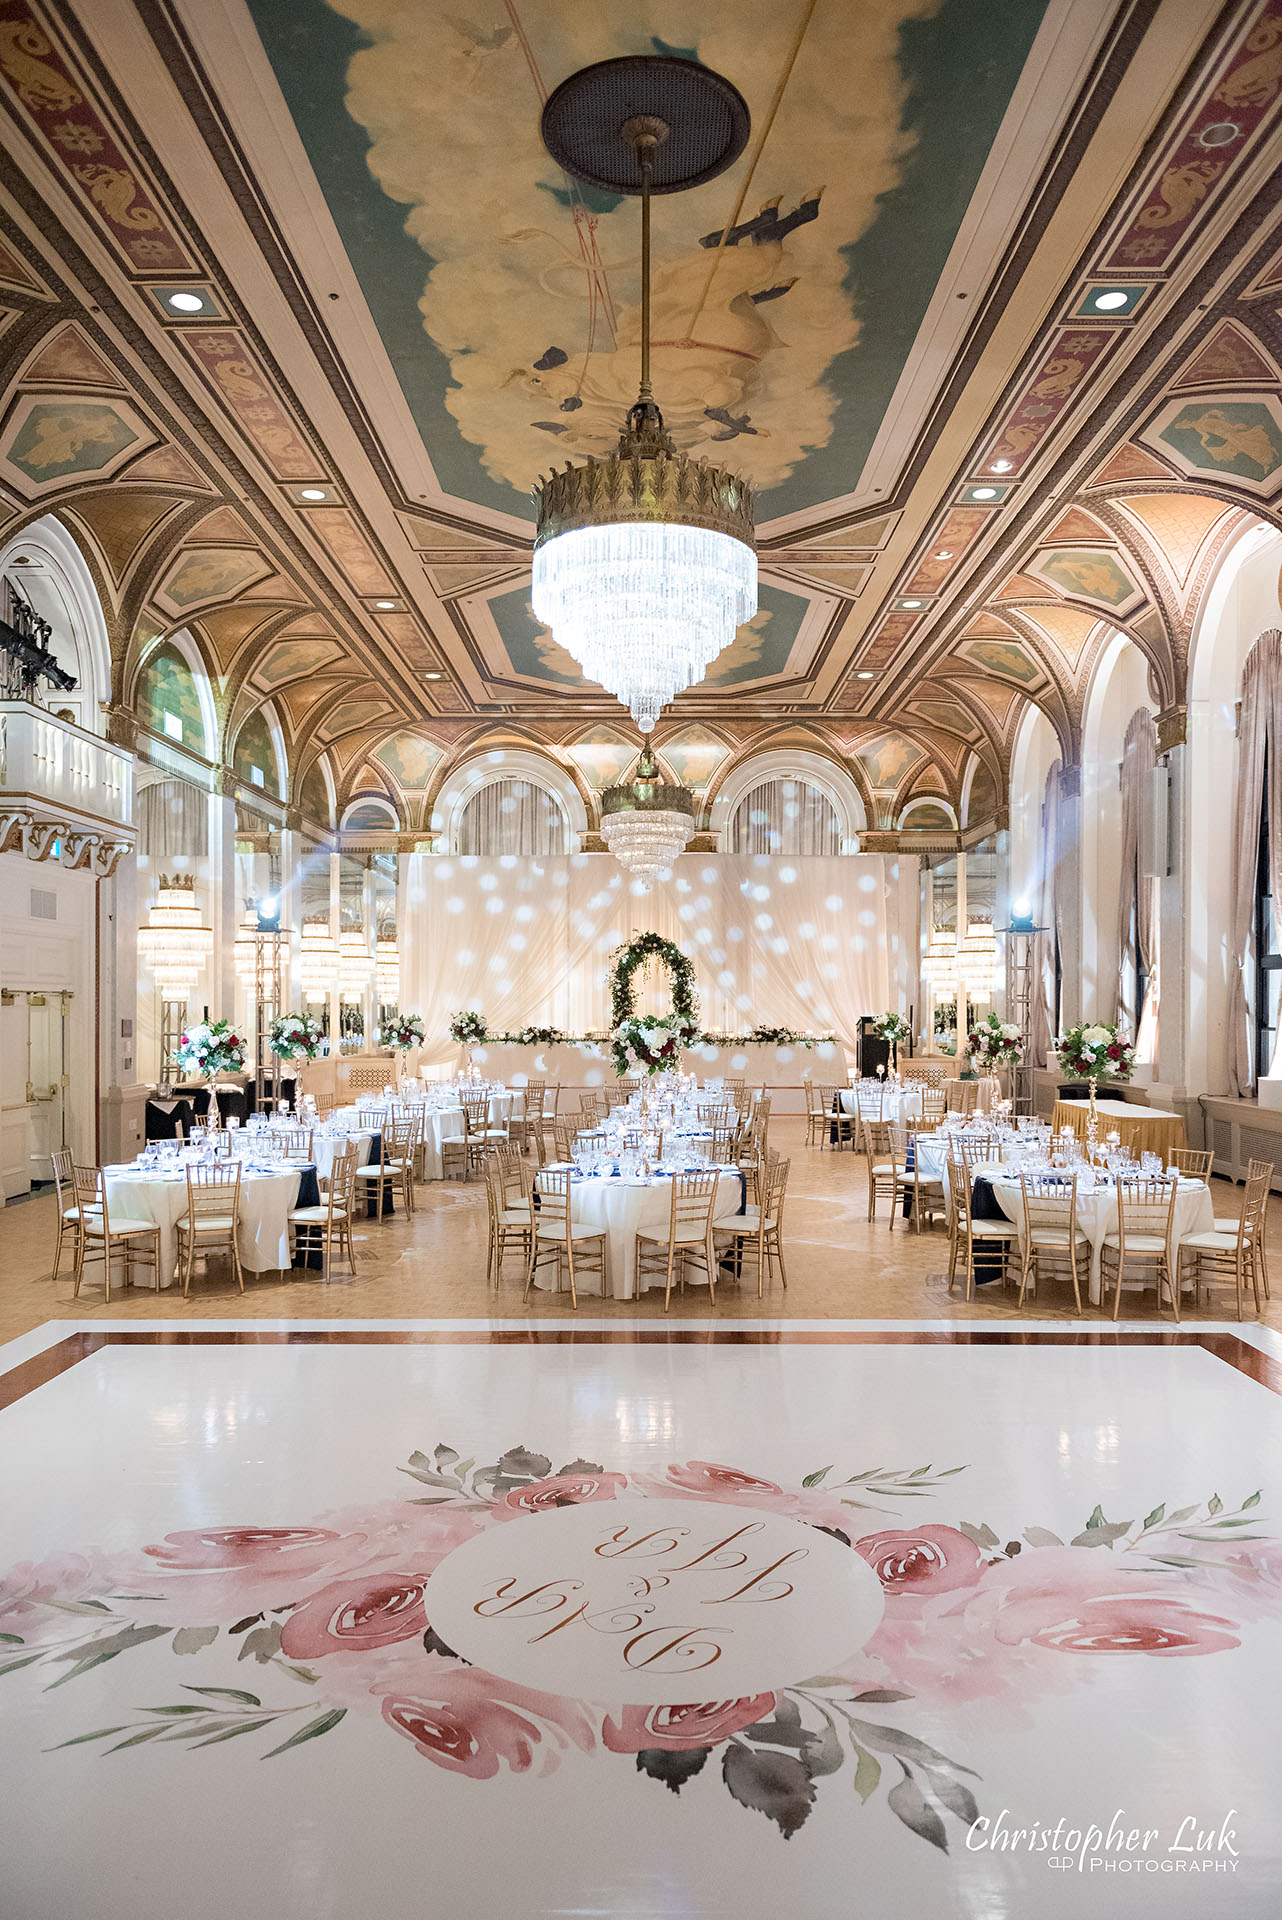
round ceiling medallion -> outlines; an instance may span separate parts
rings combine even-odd
[[[653,194],[674,193],[713,179],[731,165],[745,149],[750,131],[749,109],[736,88],[726,79],[696,62],[664,55],[623,57],[603,61],[572,74],[551,94],[542,113],[541,132],[550,155],[572,176],[599,189],[623,195],[639,195],[643,184],[636,146],[622,131],[627,121],[651,116],[665,123],[667,134],[653,151]]]
[[[644,1499],[586,1503],[522,1517],[488,1528],[446,1557],[428,1580],[424,1603],[433,1634],[455,1653],[492,1674],[548,1692],[609,1702],[659,1704],[750,1697],[839,1667],[869,1640],[883,1616],[883,1588],[868,1563],[829,1533],[763,1509],[699,1500]]]

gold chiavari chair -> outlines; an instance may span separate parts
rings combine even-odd
[[[575,1139],[579,1130],[578,1121],[574,1119],[557,1119],[552,1124],[553,1150],[555,1160],[563,1165],[571,1161]]]
[[[1012,1276],[1013,1263],[1018,1257],[1017,1228],[1009,1220],[975,1219],[970,1167],[962,1159],[954,1156],[948,1160],[950,1245],[948,1273],[948,1291],[953,1291],[959,1261],[963,1264],[965,1300],[971,1301],[975,1297],[976,1263],[977,1252],[989,1262],[997,1260],[1001,1279],[1006,1283]]]
[[[758,1277],[758,1297],[763,1297],[765,1277],[777,1261],[782,1286],[786,1291],[787,1283],[782,1244],[782,1225],[790,1163],[772,1151],[768,1155],[761,1177],[761,1201],[746,1206],[743,1214],[727,1214],[713,1220],[714,1233],[732,1239],[736,1278],[745,1254],[755,1254]]]
[[[531,1233],[531,1209],[522,1191],[521,1174],[524,1169],[517,1154],[517,1198],[514,1202],[508,1183],[508,1171],[500,1157],[506,1149],[498,1148],[486,1158],[484,1165],[489,1229],[487,1259],[487,1283],[497,1290],[501,1282],[503,1264],[512,1243],[520,1249],[523,1268],[528,1263]]]
[[[946,1199],[942,1177],[923,1174],[918,1151],[918,1135],[926,1131],[923,1127],[891,1127],[892,1159],[897,1168],[897,1202],[892,1208],[891,1226],[903,1200],[907,1202],[907,1216],[914,1231],[920,1233],[923,1217],[933,1222],[936,1213],[946,1212]]]
[[[843,1144],[857,1145],[862,1141],[861,1114],[849,1111],[839,1101],[839,1090],[836,1085],[822,1084],[821,1089],[821,1103],[826,1117],[821,1140],[821,1147],[830,1144],[840,1149]]]
[[[942,1122],[946,1111],[946,1098],[942,1089],[922,1086],[922,1117],[925,1122],[936,1127]]]
[[[975,1113],[978,1101],[979,1091],[979,1082],[969,1082],[958,1079],[948,1080],[946,1088],[946,1111],[968,1118]]]
[[[357,1167],[356,1176],[359,1191],[367,1198],[372,1190],[375,1197],[375,1218],[381,1222],[383,1217],[383,1198],[388,1185],[400,1193],[408,1217],[414,1211],[412,1161],[416,1121],[412,1118],[388,1118],[382,1133],[382,1159]]]
[[[822,1145],[828,1122],[828,1116],[825,1112],[820,1098],[816,1095],[813,1080],[810,1076],[804,1076],[802,1081],[806,1124],[806,1146]]]
[[[736,1105],[740,1104],[745,1091],[746,1083],[745,1076],[723,1076],[722,1085]]]
[[[1020,1285],[1017,1305],[1022,1309],[1030,1280],[1036,1292],[1044,1266],[1068,1265],[1078,1314],[1083,1311],[1078,1261],[1085,1261],[1088,1275],[1091,1255],[1090,1239],[1077,1224],[1077,1175],[1029,1175],[1021,1172],[1020,1178],[1024,1229]]]
[[[346,1258],[353,1278],[356,1273],[352,1226],[356,1195],[356,1175],[359,1158],[358,1148],[353,1144],[335,1155],[328,1181],[321,1181],[322,1195],[320,1204],[293,1209],[289,1216],[289,1225],[295,1250],[300,1232],[307,1234],[306,1247],[310,1250],[318,1247],[322,1254],[322,1280],[328,1283],[334,1247]]]
[[[195,1261],[216,1252],[228,1252],[240,1292],[244,1293],[244,1282],[237,1242],[239,1218],[242,1166],[238,1160],[227,1165],[187,1169],[187,1213],[176,1222],[177,1252],[183,1279],[183,1297],[188,1299]]]
[[[739,1129],[736,1124],[713,1124],[710,1130],[711,1138],[704,1146],[708,1159],[722,1165],[729,1165],[736,1159]]]
[[[506,1125],[492,1122],[489,1113],[489,1098],[486,1094],[470,1095],[464,1094],[461,1102],[464,1112],[469,1172],[480,1167],[486,1154],[492,1146],[509,1137]]]
[[[601,1124],[605,1117],[605,1103],[602,1095],[594,1090],[579,1094],[579,1107],[580,1125],[585,1126],[596,1126]]]
[[[1174,1318],[1179,1321],[1179,1290],[1173,1240],[1173,1225],[1177,1189],[1174,1181],[1118,1179],[1115,1184],[1117,1227],[1104,1235],[1101,1247],[1101,1288],[1113,1278],[1113,1319],[1119,1318],[1122,1285],[1128,1274],[1137,1273],[1143,1282],[1153,1282],[1159,1312],[1164,1286],[1171,1300]]]
[[[709,1125],[727,1124],[735,1108],[734,1101],[728,1098],[696,1102],[696,1115],[700,1122]]]
[[[542,1129],[544,1080],[535,1080],[527,1083],[522,1095],[522,1113],[518,1116],[514,1112],[508,1123],[509,1137],[524,1152]]]
[[[884,1197],[890,1202],[890,1227],[893,1231],[896,1209],[902,1195],[902,1153],[898,1152],[895,1137],[896,1131],[889,1122],[865,1117],[862,1122],[864,1149],[868,1167],[868,1222],[875,1220],[877,1202]]]
[[[713,1220],[720,1176],[716,1172],[678,1173],[672,1177],[668,1231],[665,1236],[637,1232],[636,1239],[636,1266],[638,1295],[646,1283],[646,1277],[663,1272],[665,1288],[664,1312],[669,1309],[674,1277],[678,1278],[684,1291],[686,1263],[691,1259],[702,1265],[714,1307],[717,1263],[713,1232]]]
[[[531,1237],[523,1299],[527,1303],[539,1266],[549,1259],[555,1260],[558,1290],[562,1267],[566,1269],[573,1308],[577,1309],[577,1273],[600,1275],[600,1292],[604,1295],[606,1280],[606,1232],[572,1219],[572,1187],[575,1176],[567,1169],[540,1168],[532,1175],[529,1210]]]
[[[1167,1157],[1168,1165],[1173,1165],[1181,1173],[1188,1177],[1205,1181],[1209,1179],[1213,1167],[1214,1151],[1186,1148],[1176,1148],[1169,1151]]]
[[[103,1261],[105,1300],[110,1302],[112,1261],[119,1256],[124,1264],[124,1282],[129,1285],[136,1262],[153,1273],[153,1284],[159,1288],[159,1228],[156,1222],[120,1215],[112,1219],[101,1169],[73,1166],[73,1187],[79,1212],[73,1297],[78,1297],[86,1266],[99,1258]]]
[[[306,1165],[311,1163],[313,1158],[313,1129],[301,1126],[272,1129],[271,1137],[280,1150],[285,1161],[291,1164]]]
[[[78,1237],[82,1208],[76,1197],[73,1156],[70,1148],[55,1149],[52,1158],[57,1204],[55,1253],[51,1278],[57,1280],[64,1239],[70,1230],[73,1242],[73,1266],[75,1261],[75,1243]],[[96,1205],[90,1210],[98,1211]]]
[[[1266,1201],[1263,1219],[1264,1225],[1259,1242],[1258,1253],[1259,1274],[1265,1300],[1271,1298],[1268,1272],[1266,1235],[1267,1223],[1267,1201],[1272,1189],[1275,1164],[1255,1157],[1248,1160],[1247,1181],[1263,1177],[1266,1181]],[[1239,1223],[1239,1215],[1216,1216],[1214,1220],[1214,1231],[1236,1233]]]
[[[1269,1186],[1269,1175],[1260,1175],[1246,1182],[1241,1213],[1232,1231],[1211,1231],[1186,1235],[1176,1248],[1183,1282],[1183,1263],[1187,1257],[1192,1263],[1195,1305],[1200,1305],[1203,1293],[1231,1283],[1235,1286],[1237,1319],[1243,1319],[1243,1285],[1250,1283],[1257,1316],[1261,1310],[1261,1251],[1263,1246]]]

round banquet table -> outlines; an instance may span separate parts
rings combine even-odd
[[[1117,1196],[1113,1182],[1092,1191],[1077,1190],[1076,1223],[1091,1243],[1089,1293],[1092,1304],[1101,1304],[1101,1250],[1105,1236],[1117,1228]],[[1173,1235],[1176,1247],[1185,1236],[1214,1230],[1214,1207],[1206,1182],[1181,1178],[1177,1183]],[[1022,1240],[1023,1223],[1022,1194],[1018,1179],[1003,1176],[996,1168],[987,1169],[994,1195],[1005,1216],[1017,1226]],[[1133,1283],[1123,1278],[1123,1293]]]
[[[443,1180],[442,1146],[446,1140],[462,1138],[465,1134],[464,1111],[459,1104],[437,1105],[420,1103],[374,1102],[381,1110],[386,1109],[396,1118],[413,1117],[421,1113],[423,1118],[424,1178],[429,1181]],[[524,1095],[509,1091],[490,1097],[487,1114],[490,1125],[500,1125],[524,1116]],[[336,1110],[333,1117],[341,1123],[355,1125],[360,1116],[356,1107]]]
[[[301,1169],[293,1166],[265,1173],[243,1171],[240,1190],[240,1215],[237,1242],[242,1268],[250,1274],[289,1268],[288,1217],[297,1200]],[[159,1286],[164,1289],[174,1284],[177,1253],[177,1222],[187,1211],[187,1186],[185,1172],[147,1172],[131,1166],[104,1169],[109,1214],[154,1222],[159,1228]]]
[[[355,1131],[345,1134],[327,1134],[317,1127],[312,1134],[312,1157],[319,1178],[327,1181],[331,1174],[336,1155],[354,1145],[358,1151],[358,1165],[369,1165],[374,1135],[371,1131]]]
[[[879,1119],[897,1125],[923,1117],[923,1104],[921,1088],[916,1087],[887,1088],[883,1090],[879,1104],[876,1094],[864,1093],[864,1105],[860,1105],[860,1088],[849,1087],[837,1090],[841,1108],[846,1114],[862,1113],[871,1119]]]
[[[650,1179],[585,1176],[571,1182],[572,1220],[606,1233],[606,1264],[609,1292],[615,1299],[624,1300],[636,1297],[636,1234],[643,1231],[666,1240],[671,1214],[671,1176],[655,1176]],[[719,1177],[713,1217],[743,1210],[744,1185],[738,1169],[724,1169]],[[594,1271],[575,1283],[580,1293],[600,1292]],[[546,1279],[541,1271],[535,1284],[551,1290],[556,1282],[549,1266]]]
[[[1157,1152],[1166,1164],[1172,1150],[1185,1147],[1187,1143],[1184,1119],[1176,1113],[1110,1099],[1097,1100],[1098,1132],[1101,1143],[1110,1133],[1117,1133],[1124,1148],[1137,1158],[1144,1152]],[[1089,1117],[1089,1102],[1085,1100],[1057,1100],[1053,1109],[1052,1126],[1057,1133],[1067,1126],[1082,1140],[1086,1140]]]

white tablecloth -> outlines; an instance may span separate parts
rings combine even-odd
[[[358,1149],[360,1165],[368,1164],[372,1148],[373,1134],[366,1132],[355,1132],[348,1135],[328,1135],[316,1129],[313,1133],[313,1157],[319,1180],[329,1180],[335,1155],[354,1144]]]
[[[443,1179],[442,1145],[444,1141],[463,1137],[465,1133],[464,1111],[461,1105],[406,1105],[388,1102],[388,1110],[394,1118],[423,1114],[424,1176],[429,1181]],[[499,1125],[524,1116],[524,1094],[508,1091],[490,1098],[487,1112],[490,1125]],[[334,1116],[346,1124],[352,1124],[358,1116],[355,1108],[339,1109]]]
[[[1114,1185],[1084,1192],[1079,1187],[1076,1211],[1077,1225],[1091,1243],[1089,1292],[1092,1303],[1099,1305],[1101,1297],[1101,1251],[1104,1237],[1117,1229],[1117,1201]],[[1174,1238],[1176,1246],[1186,1235],[1214,1230],[1214,1209],[1209,1190],[1205,1182],[1180,1179],[1177,1189],[1174,1220]],[[994,1194],[1005,1215],[1023,1231],[1022,1196],[1018,1180],[998,1176],[991,1180]],[[1123,1294],[1132,1283],[1124,1278]]]
[[[838,1089],[842,1111],[852,1114],[858,1112],[872,1119],[881,1119],[898,1126],[922,1117],[923,1109],[921,1088],[884,1089],[879,1107],[876,1098],[865,1095],[865,1104],[861,1107],[857,1088]]]
[[[639,1231],[656,1234],[666,1241],[671,1211],[671,1178],[658,1177],[649,1181],[588,1177],[573,1181],[571,1203],[573,1220],[605,1231],[607,1275],[610,1295],[622,1301],[636,1296],[635,1236]],[[714,1215],[736,1212],[741,1204],[742,1188],[738,1171],[728,1169],[720,1174]],[[580,1292],[599,1292],[594,1272],[581,1282],[576,1271],[576,1286]],[[556,1283],[550,1262],[539,1274],[538,1284],[551,1288]]]
[[[242,1173],[238,1249],[243,1269],[251,1274],[289,1267],[288,1216],[297,1199],[301,1170],[293,1166],[270,1174]],[[106,1168],[104,1175],[109,1215],[154,1221],[160,1228],[160,1287],[174,1284],[177,1252],[176,1223],[187,1211],[187,1187],[185,1174],[154,1174],[131,1168]]]

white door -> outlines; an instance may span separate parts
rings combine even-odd
[[[64,1044],[68,996],[56,991],[27,993],[28,1035],[27,1101],[29,1122],[30,1183],[50,1182],[53,1177],[51,1153],[65,1145],[66,1049]]]
[[[27,1099],[28,1013],[25,993],[6,990],[0,996],[0,1182],[5,1199],[30,1191],[30,1130]]]

